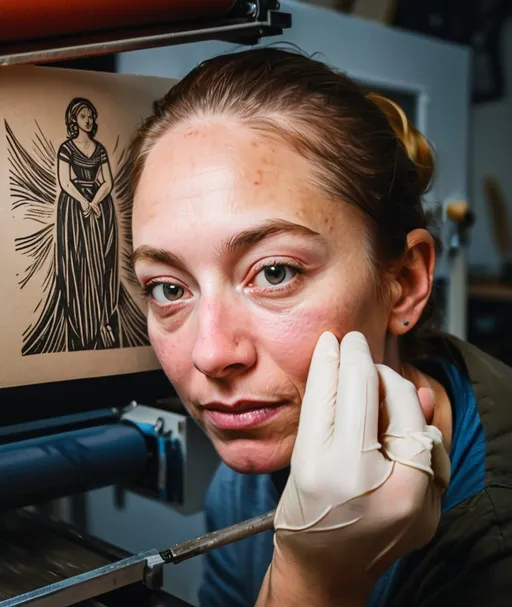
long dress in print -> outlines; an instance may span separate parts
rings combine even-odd
[[[119,231],[113,199],[109,193],[99,204],[100,216],[94,213],[84,214],[79,201],[62,189],[58,195],[54,224],[29,236],[17,240],[18,250],[41,250],[47,246],[53,249],[53,269],[46,277],[45,291],[47,295],[38,306],[39,316],[37,322],[26,330],[23,336],[22,355],[67,351],[75,351],[148,345],[145,317],[132,299],[120,277]],[[109,161],[105,147],[97,142],[93,153],[89,158],[80,150],[72,139],[68,139],[59,147],[58,158],[70,166],[73,186],[91,203],[102,182],[102,166]],[[13,145],[19,145],[11,133]]]

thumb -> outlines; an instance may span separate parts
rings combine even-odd
[[[431,388],[424,387],[420,387],[417,392],[419,401],[427,424],[431,424],[433,418],[435,402],[435,394]]]

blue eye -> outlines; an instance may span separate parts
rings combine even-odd
[[[184,288],[180,285],[169,283],[159,283],[161,284],[154,285],[151,289],[151,294],[154,299],[159,303],[165,304],[165,303],[177,301],[182,298],[185,292]]]
[[[298,274],[298,270],[291,266],[284,264],[273,264],[265,267],[258,273],[254,282],[259,286],[277,286],[286,282],[294,278]],[[265,284],[257,284],[260,277],[267,283]]]

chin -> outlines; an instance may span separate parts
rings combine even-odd
[[[271,440],[240,438],[229,440],[221,440],[212,436],[213,443],[219,455],[226,465],[236,471],[243,474],[268,474],[286,467],[290,464],[295,436],[278,440]]]

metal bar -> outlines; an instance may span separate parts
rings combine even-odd
[[[29,47],[22,44],[8,45],[0,45],[0,66],[43,63],[58,61],[165,46],[212,39],[225,40],[233,40],[279,34],[283,29],[291,25],[291,15],[269,10],[264,20],[257,21],[242,19],[226,21],[221,23],[203,23],[195,29],[186,29],[175,24],[150,28],[97,33],[45,41],[32,41]]]
[[[17,40],[31,40],[86,32],[103,31],[121,28],[171,22],[179,23],[196,21],[200,19],[216,19],[228,16],[238,4],[244,16],[249,12],[246,0],[87,0],[87,6],[82,6],[77,10],[76,0],[0,0],[0,40],[7,42]]]
[[[13,607],[23,605],[29,605],[33,607],[66,607],[102,595],[118,588],[142,581],[147,577],[148,562],[163,562],[159,554],[156,550],[145,552],[79,575],[9,599],[0,603],[0,607]]]
[[[0,603],[0,607],[15,607],[23,605],[34,607],[67,607],[134,583],[143,582],[150,588],[160,588],[162,581],[162,568],[164,564],[177,563],[273,528],[275,510],[231,526],[176,545],[168,550],[160,552],[152,550],[135,555],[86,573],[81,574],[42,588],[23,594]]]
[[[458,250],[449,258],[449,262],[450,273],[448,281],[446,308],[446,331],[462,340],[467,339],[467,261],[468,257],[466,244],[461,243]]]
[[[165,563],[171,563],[176,564],[188,559],[208,552],[234,542],[273,528],[275,510],[267,513],[247,520],[229,527],[209,533],[198,538],[178,544],[168,550],[161,552],[161,556]]]

